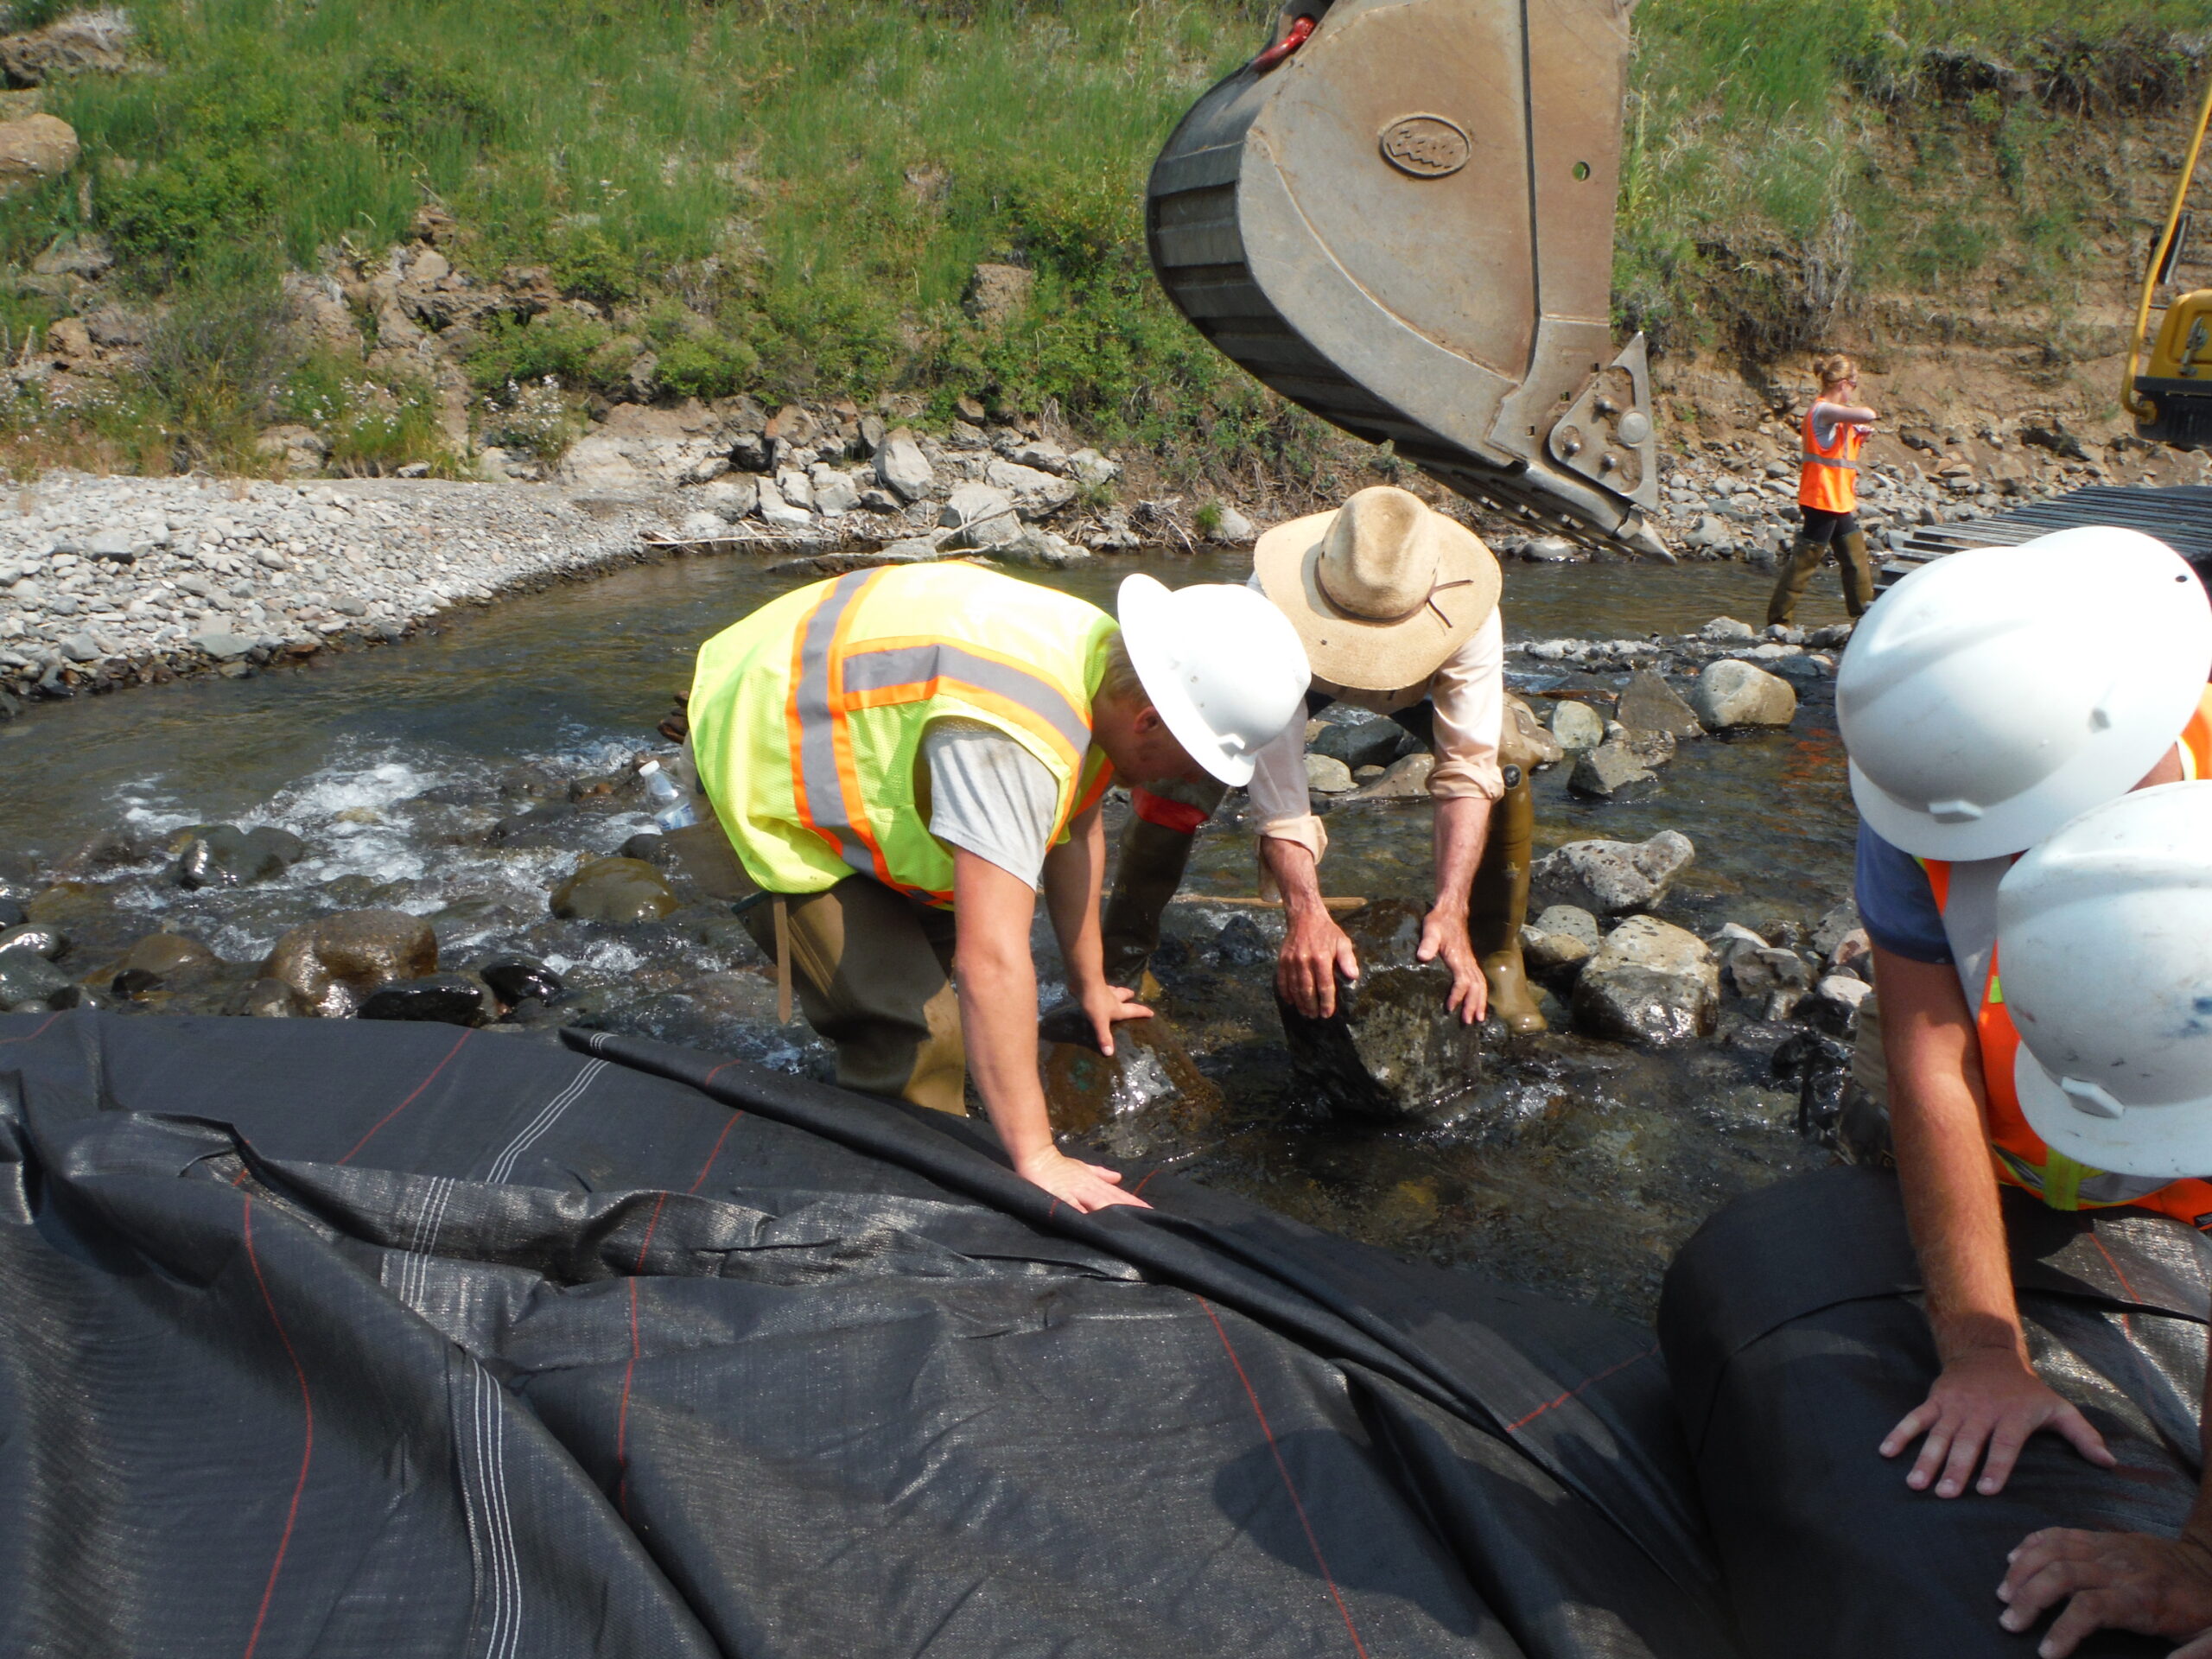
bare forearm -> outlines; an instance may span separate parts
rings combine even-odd
[[[1493,803],[1480,796],[1444,798],[1434,802],[1433,842],[1436,878],[1436,909],[1464,916],[1467,910],[1472,882],[1486,845]]]
[[[1068,842],[1049,851],[1043,869],[1043,890],[1048,913],[1065,960],[1071,988],[1091,985],[1103,979],[1101,906],[1106,856],[1105,836],[1101,816],[1095,810],[1073,825]]]
[[[1968,1350],[2004,1346],[2025,1355],[1999,1201],[1987,1145],[1978,1044],[1956,978],[1948,966],[1911,963],[1878,950],[1875,968],[1883,1001],[1885,1047],[1891,1086],[1891,1113],[1903,1200],[1924,1279],[1928,1313],[1940,1353],[1946,1361]]]
[[[1318,865],[1311,851],[1299,843],[1277,837],[1263,836],[1260,842],[1261,855],[1272,879],[1281,893],[1287,909],[1294,917],[1308,912],[1326,913],[1318,878]]]
[[[1007,1152],[1016,1163],[1052,1147],[1052,1132],[1039,1076],[1036,975],[1027,953],[1001,952],[987,946],[962,945],[957,965],[959,997],[970,1064],[987,1112]]]

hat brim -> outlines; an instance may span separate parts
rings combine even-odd
[[[2013,1071],[2016,1093],[2028,1125],[2054,1150],[2091,1168],[2121,1175],[2168,1180],[2212,1176],[2212,1104],[2139,1108],[2114,1119],[2095,1117],[2077,1109],[2056,1079],[2049,1076],[2024,1042],[2017,1051]]]
[[[1473,531],[1432,509],[1427,521],[1437,543],[1439,588],[1429,605],[1398,621],[1379,622],[1353,616],[1337,607],[1320,588],[1318,571],[1324,540],[1336,511],[1309,515],[1272,529],[1261,536],[1254,552],[1255,569],[1265,596],[1288,618],[1304,645],[1315,678],[1347,689],[1389,692],[1422,683],[1433,674],[1493,614],[1502,591],[1502,573],[1494,555]]]

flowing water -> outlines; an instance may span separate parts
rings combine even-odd
[[[46,871],[99,830],[124,830],[149,849],[162,833],[194,823],[278,823],[307,841],[308,858],[274,880],[235,890],[179,891],[161,856],[86,866],[35,908],[73,936],[64,969],[99,985],[132,939],[156,930],[189,931],[234,962],[257,960],[283,930],[327,911],[382,905],[430,917],[448,966],[521,949],[561,970],[574,994],[563,1016],[824,1071],[827,1052],[802,1027],[777,1027],[765,964],[726,910],[694,903],[662,925],[620,928],[551,918],[545,894],[587,853],[609,852],[652,823],[622,779],[635,756],[666,747],[653,733],[702,639],[802,579],[726,558],[664,563],[505,602],[416,641],[237,680],[211,679],[41,706],[0,730],[0,859],[23,855]],[[1135,1109],[1106,1127],[1109,1147],[1243,1192],[1317,1224],[1540,1287],[1647,1314],[1666,1259],[1703,1216],[1732,1194],[1827,1156],[1797,1136],[1796,1091],[1769,1084],[1767,1056],[1778,1033],[1732,1011],[1714,1042],[1654,1055],[1557,1034],[1496,1056],[1463,1122],[1418,1131],[1332,1122],[1299,1097],[1268,991],[1277,922],[1271,914],[1193,902],[1174,906],[1160,961],[1161,1013],[1217,1090]],[[1538,775],[1539,844],[1682,830],[1699,851],[1661,913],[1700,933],[1736,919],[1772,935],[1809,924],[1849,890],[1852,818],[1829,697],[1815,685],[1790,731],[1684,744],[1656,797],[1635,804],[1590,804],[1566,794],[1564,766]],[[1757,620],[1767,583],[1740,567],[1515,566],[1504,595],[1510,638],[1616,638],[1688,631],[1723,613]],[[1429,876],[1427,808],[1407,803],[1343,807],[1330,816],[1332,892],[1422,900]],[[1201,840],[1186,892],[1243,896],[1255,892],[1251,841],[1224,817]],[[1052,579],[1103,605],[1129,568],[1184,582],[1243,579],[1246,560],[1147,558]],[[495,841],[493,825],[544,801],[555,810]],[[1841,619],[1832,594],[1806,607],[1807,626]],[[1515,671],[1514,683],[1537,697],[1557,677]]]

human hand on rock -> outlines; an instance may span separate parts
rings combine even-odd
[[[1306,1018],[1329,1018],[1335,1014],[1337,1003],[1336,976],[1341,973],[1346,981],[1356,981],[1360,972],[1356,952],[1351,942],[1324,907],[1318,903],[1309,906],[1293,906],[1278,962],[1277,987],[1283,998]]]
[[[2101,1438],[2080,1411],[2044,1384],[2017,1350],[1993,1346],[1967,1351],[1948,1361],[1925,1402],[1901,1421],[1880,1445],[1882,1456],[1895,1458],[1915,1439],[1926,1436],[1906,1483],[1916,1491],[1933,1487],[1938,1497],[1954,1497],[1963,1493],[1979,1463],[1983,1468],[1976,1490],[1985,1497],[2000,1493],[2028,1437],[2045,1428],[2063,1435],[2086,1459],[2101,1467],[2112,1468],[2116,1461]]]
[[[1487,1015],[1488,984],[1471,944],[1464,906],[1448,906],[1432,910],[1425,918],[1416,959],[1425,963],[1440,957],[1452,975],[1452,984],[1447,1000],[1447,1014],[1459,1014],[1464,1024],[1473,1025]]]
[[[2037,1649],[2041,1659],[2065,1659],[2085,1637],[2100,1629],[2122,1630],[2183,1643],[2171,1659],[2212,1659],[2212,1545],[2187,1532],[2173,1540],[2141,1534],[2051,1529],[2034,1533],[2011,1554],[2009,1572],[1996,1593],[2007,1605],[1999,1622],[2010,1632],[2024,1632],[2061,1600],[2068,1603]]]
[[[1093,985],[1078,989],[1077,996],[1096,1038],[1099,1052],[1109,1058],[1116,1054],[1113,1027],[1122,1022],[1154,1018],[1154,1010],[1138,1001],[1135,991],[1102,980]]]
[[[1015,1173],[1080,1212],[1086,1213],[1111,1206],[1152,1207],[1141,1198],[1121,1189],[1122,1176],[1116,1170],[1067,1157],[1055,1147],[1046,1147],[1014,1160]]]

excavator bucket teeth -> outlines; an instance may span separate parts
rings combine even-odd
[[[1196,328],[1265,385],[1356,436],[1382,443],[1465,496],[1573,538],[1665,556],[1643,514],[1657,505],[1654,425],[1643,341],[1616,352],[1610,320],[1611,264],[1630,0],[1292,0],[1273,48],[1216,86],[1183,118],[1149,178],[1147,221],[1151,258],[1165,289]]]

